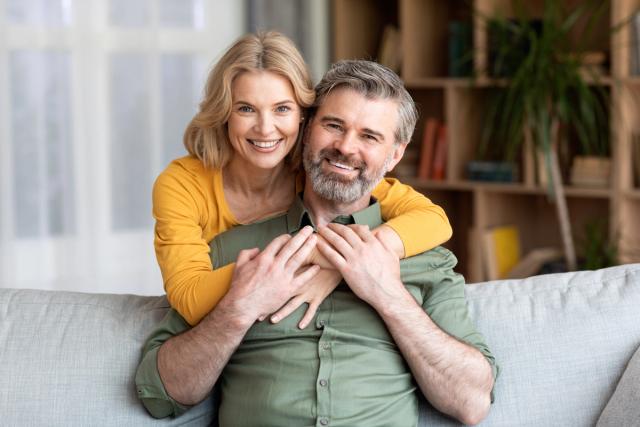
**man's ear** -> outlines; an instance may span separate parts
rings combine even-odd
[[[403,142],[398,144],[394,144],[393,150],[394,150],[392,155],[390,165],[389,163],[389,168],[387,172],[393,170],[393,169],[403,157],[405,150],[408,144]]]

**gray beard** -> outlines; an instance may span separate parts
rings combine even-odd
[[[353,164],[353,162],[335,150],[322,149],[315,158],[310,152],[306,143],[303,149],[303,164],[307,175],[307,179],[311,181],[314,192],[324,199],[334,202],[345,204],[349,204],[354,202],[371,193],[374,188],[382,179],[388,170],[393,153],[389,155],[380,169],[371,171],[367,167],[364,163]],[[324,172],[321,166],[324,158],[326,158],[358,168],[358,175],[352,179],[346,179],[342,176],[337,174]]]

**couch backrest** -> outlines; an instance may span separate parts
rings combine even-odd
[[[467,286],[467,295],[471,313],[497,358],[501,371],[496,387],[496,401],[483,426],[594,425],[634,350],[640,345],[640,263],[596,271],[540,276],[523,280],[487,282]],[[150,425],[209,425],[212,401],[206,401],[177,420],[152,420],[137,400],[133,378],[145,337],[166,312],[168,305],[164,297],[150,297],[0,289],[0,424],[9,426],[54,425],[68,426],[101,425],[137,426]],[[441,426],[458,424],[440,415],[423,402],[420,411],[420,425]]]
[[[179,419],[158,421],[151,418],[138,401],[133,378],[146,336],[166,312],[168,305],[164,297],[146,297],[127,295],[109,295],[43,291],[0,289],[0,426],[76,426],[99,425],[104,426],[189,425],[207,426],[210,422],[210,402],[205,402]]]
[[[489,415],[482,426],[593,426],[604,408],[633,353],[640,345],[640,263],[600,270],[539,276],[521,280],[498,281],[469,285],[467,291],[470,310],[478,328],[485,336],[501,368],[495,391],[496,399]],[[421,425],[455,425],[423,406]]]

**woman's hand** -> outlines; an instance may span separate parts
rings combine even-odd
[[[341,275],[337,270],[323,268],[303,285],[298,294],[292,298],[274,314],[270,317],[271,323],[277,323],[281,320],[289,315],[301,305],[306,302],[310,305],[298,325],[299,329],[304,329],[312,320],[319,306],[330,293],[335,289],[342,279]]]

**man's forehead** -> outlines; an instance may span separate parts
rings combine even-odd
[[[391,99],[368,97],[350,88],[338,88],[329,92],[318,109],[317,116],[321,119],[328,117],[337,118],[346,122],[352,122],[357,123],[382,130],[381,127],[389,127],[389,131],[394,132],[396,126],[398,114],[398,102]]]

